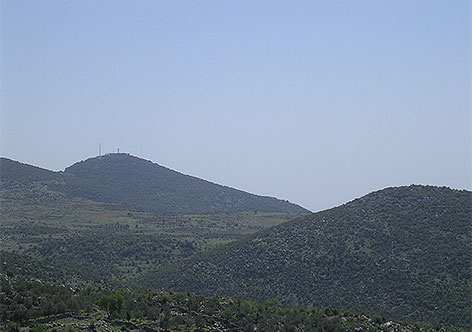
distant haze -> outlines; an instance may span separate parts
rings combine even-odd
[[[384,187],[416,183],[471,189],[471,1],[225,1],[39,1],[1,0],[1,156],[49,169],[61,170],[77,161],[97,155],[100,141],[104,152],[128,152],[181,172],[254,193],[287,199],[314,211],[331,207]]]

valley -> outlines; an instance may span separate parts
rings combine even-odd
[[[246,235],[291,219],[298,214],[274,212],[253,212],[227,213],[204,215],[162,215],[144,211],[132,210],[118,204],[96,202],[49,190],[42,186],[35,187],[25,186],[0,192],[1,229],[0,240],[2,244],[1,250],[45,260],[53,264],[69,267],[80,275],[84,273],[84,279],[124,286],[130,283],[143,273],[182,258],[188,257],[205,249],[236,240]],[[90,267],[84,271],[83,266]]]

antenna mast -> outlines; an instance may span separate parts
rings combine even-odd
[[[99,143],[99,155],[101,158],[101,143]]]

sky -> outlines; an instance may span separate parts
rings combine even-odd
[[[126,152],[185,173],[256,194],[273,196],[297,203],[313,211],[323,210],[386,187],[415,184],[426,184],[471,190],[471,1],[448,1],[216,1],[1,0],[1,73],[0,156],[53,170],[61,170],[74,163],[97,155],[99,142],[103,152]]]

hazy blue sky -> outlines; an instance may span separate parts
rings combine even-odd
[[[59,171],[79,160],[96,156],[100,141],[104,152],[121,150],[186,173],[251,192],[290,200],[315,211],[334,206],[383,187],[418,183],[471,189],[471,1],[250,1],[41,1],[1,0],[1,156]]]

